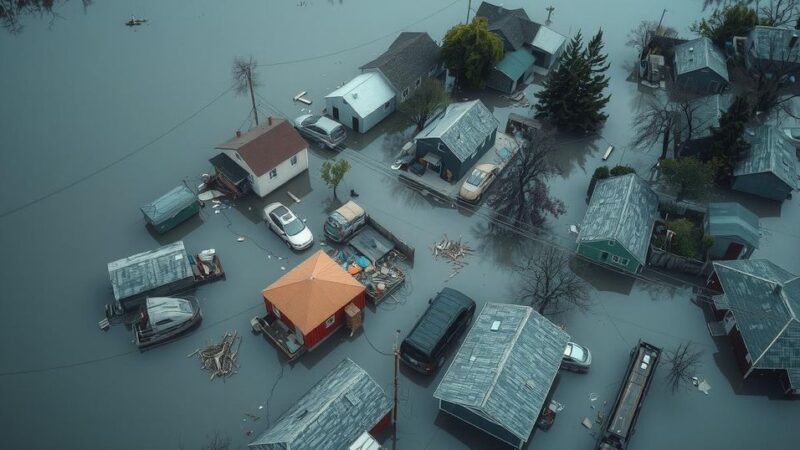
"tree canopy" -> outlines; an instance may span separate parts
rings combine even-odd
[[[489,31],[487,18],[476,16],[470,24],[458,24],[451,28],[444,37],[441,54],[446,67],[455,72],[458,79],[470,87],[483,87],[484,83],[495,63],[503,57],[503,43],[499,36]]]
[[[685,198],[700,199],[705,195],[712,184],[713,176],[713,170],[710,164],[701,161],[692,157],[686,157],[677,159],[666,159],[660,162],[659,167],[661,173],[665,178],[666,182],[677,191],[676,196],[679,201]]]
[[[584,47],[582,34],[579,32],[570,42],[560,58],[558,67],[544,83],[544,89],[536,94],[538,101],[535,106],[536,117],[547,121],[562,131],[588,133],[596,131],[608,117],[602,110],[611,98],[602,94],[608,86],[609,80],[605,73],[608,68],[607,55],[603,54],[602,29]]]
[[[736,164],[745,156],[750,147],[749,143],[744,137],[745,127],[751,116],[751,106],[746,97],[736,96],[728,110],[721,115],[719,127],[712,128],[710,151],[710,157],[716,173],[717,181],[726,181],[731,177]]]
[[[450,99],[444,89],[444,87],[440,81],[435,79],[425,79],[412,96],[400,105],[399,109],[407,115],[417,125],[417,129],[421,130],[429,119],[441,111],[445,109],[450,102]]]
[[[749,6],[744,2],[728,3],[720,9],[716,9],[709,18],[693,23],[690,27],[691,31],[709,38],[717,45],[724,48],[726,42],[730,42],[734,36],[742,36],[746,34],[756,25],[772,25],[771,21],[767,19],[760,19],[757,11]]]
[[[321,179],[325,182],[327,186],[333,189],[334,198],[338,198],[337,195],[336,190],[338,186],[351,166],[347,160],[342,159],[337,161],[333,160],[324,161],[321,168]]]

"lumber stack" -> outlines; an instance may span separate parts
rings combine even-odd
[[[236,362],[236,358],[238,354],[238,347],[241,342],[241,337],[235,332],[226,332],[221,342],[217,344],[211,343],[203,349],[198,349],[188,356],[197,355],[201,362],[201,367],[205,370],[211,372],[210,379],[219,378],[228,378],[237,372],[238,366]]]
[[[435,243],[432,249],[432,253],[435,258],[439,258],[441,257],[450,260],[454,271],[453,275],[459,271],[468,264],[465,259],[471,254],[473,250],[463,242],[461,237],[457,240],[452,240],[448,239],[446,233],[442,240]]]

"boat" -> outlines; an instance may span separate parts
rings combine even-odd
[[[136,345],[141,349],[153,346],[167,341],[187,331],[202,320],[202,315],[198,303],[194,300],[169,297],[149,297],[141,309],[138,317],[133,326]]]
[[[138,19],[133,16],[125,23],[125,25],[130,27],[137,26],[141,25],[147,22],[147,19]]]

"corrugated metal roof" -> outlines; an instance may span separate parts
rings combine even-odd
[[[468,407],[501,426],[522,440],[527,441],[560,366],[564,350],[569,337],[564,331],[529,307],[511,304],[487,303],[475,320],[473,326],[435,392],[434,398]],[[501,323],[495,332],[490,329],[497,320]]]
[[[542,26],[540,25],[535,37],[531,43],[532,46],[552,55],[558,52],[558,51],[564,44],[567,38],[546,26]]]
[[[579,243],[608,240],[615,240],[621,245],[643,265],[646,261],[646,257],[653,225],[658,209],[658,197],[636,173],[603,179],[597,183],[583,221],[578,239]]]
[[[515,51],[505,54],[503,58],[499,61],[495,67],[495,69],[501,72],[512,80],[517,80],[533,65],[535,58],[527,49],[520,49]]]
[[[755,26],[748,35],[748,49],[752,49],[755,52],[758,59],[778,61],[790,64],[795,64],[800,63],[800,43],[790,46],[791,38],[799,31],[792,29],[762,26]]]
[[[764,125],[755,128],[745,135],[751,146],[747,155],[735,166],[734,176],[739,176],[767,172],[773,174],[793,189],[798,189],[796,159],[794,146],[788,141],[784,133],[775,127]]]
[[[766,260],[734,260],[713,262],[714,268],[724,291],[731,311],[753,362],[753,367],[767,369],[800,369],[800,323],[797,318],[800,313],[800,279],[771,262]]]
[[[108,271],[114,294],[117,301],[146,292],[152,289],[172,283],[193,276],[189,258],[182,240],[156,249],[140,253],[108,263]]]
[[[342,97],[353,109],[358,115],[364,118],[394,98],[395,94],[390,84],[380,73],[374,72],[369,72],[357,76],[347,83],[326,96],[326,98],[338,97]]]
[[[717,237],[726,236],[734,236],[740,238],[754,248],[758,248],[760,237],[760,229],[759,218],[753,213],[739,203],[731,202],[709,203],[706,215],[707,228],[706,226],[706,234]]]
[[[437,120],[431,123],[417,135],[415,139],[439,138],[461,162],[468,159],[498,127],[498,121],[479,99],[467,102],[454,103],[448,106],[444,114]]]
[[[702,37],[676,46],[674,48],[676,74],[679,76],[683,74],[706,68],[711,69],[727,81],[729,80],[729,76],[725,58],[721,51],[715,47],[710,39],[706,37]]]
[[[692,139],[701,139],[711,136],[713,127],[719,127],[721,117],[723,112],[727,110],[727,102],[723,100],[722,96],[718,94],[705,96],[694,99],[689,102],[689,107],[691,111],[692,129]],[[685,114],[679,114],[682,126],[688,131]]]
[[[375,68],[381,71],[399,92],[410,86],[419,78],[427,78],[432,67],[439,63],[440,48],[426,32],[402,32],[395,40],[386,51],[374,60],[360,67],[361,70]]]
[[[381,420],[392,409],[392,402],[380,386],[360,367],[350,359],[344,359],[306,393],[270,428],[249,444],[249,448],[261,450],[292,449],[339,450],[348,448],[365,431],[369,430]]]
[[[197,202],[194,194],[185,184],[174,188],[162,196],[150,203],[142,207],[141,210],[151,224],[159,224],[174,217],[179,213],[189,206]]]

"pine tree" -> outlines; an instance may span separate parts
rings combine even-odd
[[[596,131],[608,117],[602,110],[609,100],[611,96],[604,96],[603,92],[608,86],[609,80],[605,73],[609,67],[607,55],[603,54],[602,30],[599,30],[584,49],[582,34],[578,32],[570,42],[560,58],[558,67],[544,83],[544,89],[535,95],[539,101],[535,106],[537,118],[545,119],[562,131],[590,133]]]

